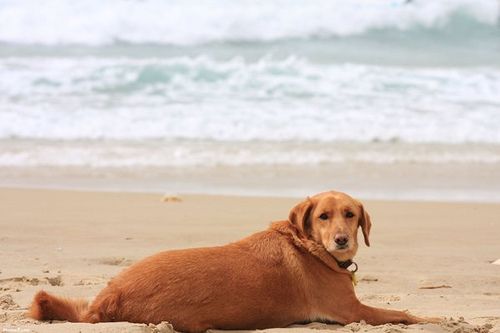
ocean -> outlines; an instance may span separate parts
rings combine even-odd
[[[0,169],[81,167],[90,170],[142,170],[146,168],[254,168],[287,166],[309,168],[334,166],[340,163],[360,163],[393,166],[398,163],[430,165],[465,164],[500,166],[500,2],[496,0],[356,0],[352,1],[328,0],[295,1],[291,0],[175,1],[146,0],[70,1],[0,0]]]

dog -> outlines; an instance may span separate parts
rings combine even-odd
[[[110,281],[90,305],[86,301],[61,298],[40,290],[35,296],[29,311],[29,316],[38,320],[61,320],[92,323],[116,321],[125,321],[137,323],[151,323],[170,322],[177,331],[193,333],[203,332],[209,329],[262,329],[316,321],[346,324],[363,320],[372,325],[391,323],[412,324],[436,320],[417,317],[405,312],[376,308],[364,305],[357,299],[353,284],[352,260],[358,249],[357,232],[361,229],[366,246],[370,245],[369,237],[372,224],[369,215],[361,203],[344,193],[331,191],[309,197],[291,209],[289,219],[272,223],[268,229],[224,246],[167,251],[156,254],[134,264]]]

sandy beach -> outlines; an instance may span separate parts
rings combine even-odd
[[[60,296],[92,300],[111,278],[135,262],[163,250],[223,245],[267,228],[271,222],[288,218],[290,209],[304,197],[328,190],[342,191],[362,201],[373,221],[369,248],[361,244],[355,260],[359,267],[356,294],[367,305],[409,311],[418,316],[444,318],[440,324],[370,326],[362,322],[344,326],[320,323],[265,330],[275,333],[351,332],[390,333],[500,333],[500,56],[500,0],[410,0],[218,1],[98,0],[72,1],[0,0],[0,333],[81,333],[102,332],[173,333],[175,328],[166,321],[160,324],[39,322],[25,317],[34,295],[42,289]]]
[[[3,188],[0,193],[0,328],[5,332],[172,332],[172,327],[166,323],[158,325],[144,325],[125,323],[85,324],[35,322],[24,315],[34,293],[41,289],[65,296],[92,299],[111,277],[137,260],[161,250],[225,244],[267,227],[270,222],[286,218],[289,210],[300,198],[242,197],[230,196],[180,195],[177,200],[166,200],[162,194],[154,194],[17,189]],[[372,248],[361,247],[356,259],[359,267],[357,295],[365,303],[375,306],[408,310],[417,315],[447,317],[443,324],[370,326],[362,323],[344,326],[317,323],[285,329],[289,332],[324,331],[357,332],[500,332],[500,266],[491,263],[500,258],[499,225],[500,204],[381,201],[364,201],[373,221]],[[272,329],[278,333],[284,329]]]

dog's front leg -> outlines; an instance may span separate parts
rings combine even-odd
[[[401,323],[404,324],[412,324],[428,322],[437,322],[440,320],[437,318],[422,318],[414,316],[406,312],[402,311],[384,309],[372,307],[359,303],[355,308],[350,319],[354,322],[358,322],[362,320],[366,321],[366,323],[373,325],[378,325],[390,323],[397,324]]]

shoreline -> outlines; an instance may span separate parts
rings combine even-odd
[[[500,150],[498,145],[472,144],[459,145],[431,144],[377,143],[366,144],[352,143],[304,143],[296,145],[292,143],[252,142],[236,144],[228,142],[170,141],[100,141],[0,140],[0,186],[7,187],[67,189],[165,193],[183,193],[217,195],[238,195],[292,197],[300,197],[334,188],[365,199],[410,201],[500,202]]]
[[[149,195],[153,195],[166,198],[171,197],[192,197],[225,198],[258,199],[300,200],[308,195],[297,194],[293,195],[276,194],[265,192],[251,192],[247,193],[241,192],[222,191],[202,192],[192,192],[152,190],[149,191],[141,188],[121,188],[92,186],[84,187],[75,187],[60,185],[51,186],[45,185],[36,186],[27,184],[10,184],[6,185],[0,182],[0,191],[4,190],[23,191],[42,191],[59,192],[82,193],[122,194]],[[387,203],[392,202],[397,203],[420,204],[447,204],[470,205],[480,204],[481,205],[500,205],[500,199],[496,199],[472,198],[469,200],[462,198],[426,198],[404,197],[400,198],[384,197],[369,197],[355,195],[351,193],[350,195],[364,201],[383,203]],[[342,192],[349,193],[346,190],[336,189]],[[316,193],[329,190],[322,190],[314,193]]]
[[[179,167],[147,167],[115,168],[39,166],[33,167],[0,167],[0,187],[123,192],[142,192],[149,193],[226,195],[268,197],[300,197],[334,188],[361,198],[375,200],[450,202],[500,202],[500,180],[497,164],[452,164],[400,163],[385,165],[370,163],[337,163],[315,166],[261,166]]]

